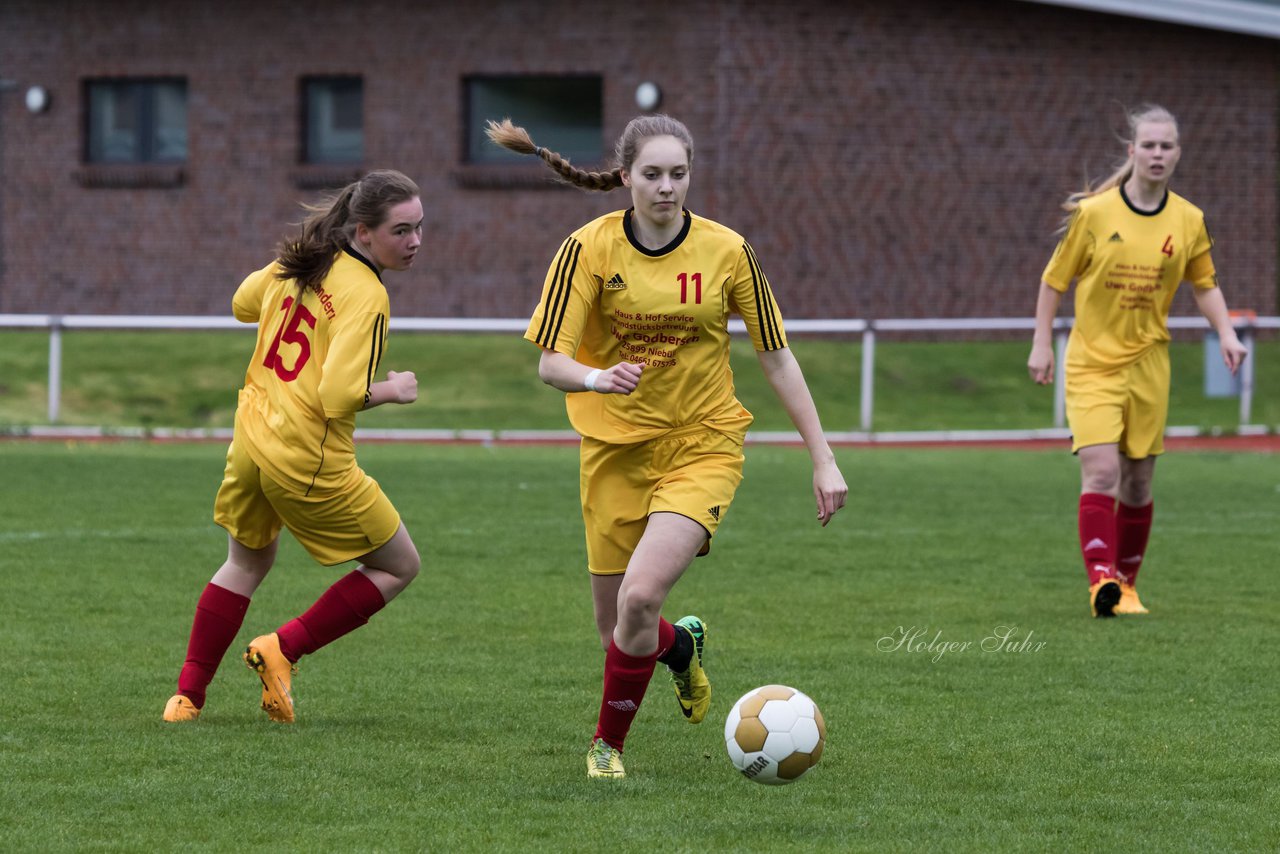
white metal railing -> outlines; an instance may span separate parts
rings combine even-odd
[[[916,333],[994,331],[1034,331],[1033,318],[960,318],[956,319],[793,319],[785,322],[788,333],[860,335],[862,344],[860,382],[860,430],[870,434],[874,411],[874,369],[876,338],[879,332]],[[0,328],[49,329],[48,418],[50,425],[59,420],[61,392],[62,334],[64,330],[84,329],[145,330],[252,330],[256,327],[238,322],[233,317],[199,316],[0,314]],[[529,321],[522,318],[392,318],[391,331],[416,332],[524,332]],[[1055,340],[1054,427],[1065,426],[1064,380],[1066,344],[1073,320],[1069,317],[1055,318]],[[1240,372],[1239,423],[1242,428],[1251,422],[1255,357],[1245,360]],[[1233,320],[1243,342],[1252,354],[1255,329],[1280,329],[1280,317],[1241,317]],[[1198,316],[1168,318],[1169,329],[1210,329],[1206,320]],[[736,319],[730,322],[731,333],[746,334],[745,323]]]

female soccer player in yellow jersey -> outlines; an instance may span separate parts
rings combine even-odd
[[[412,403],[418,395],[414,373],[389,371],[384,381],[374,381],[386,340],[390,304],[380,277],[385,270],[407,271],[420,247],[423,210],[417,186],[403,174],[389,170],[372,172],[309,212],[298,238],[283,243],[279,259],[244,279],[231,302],[236,319],[258,325],[257,342],[239,399],[223,482],[216,496],[214,518],[229,533],[227,559],[205,588],[197,604],[185,662],[163,716],[169,722],[196,720],[217,667],[241,626],[252,595],[273,565],[282,527],[286,527],[319,563],[332,566],[355,559],[361,564],[330,587],[305,613],[249,643],[243,659],[261,676],[263,708],[271,720],[288,723],[295,719],[290,677],[297,660],[362,625],[409,584],[420,570],[419,554],[395,509],[375,481],[355,463],[353,434],[356,412],[386,403]]]
[[[615,146],[616,170],[593,174],[574,168],[558,154],[536,146],[525,131],[507,121],[489,124],[490,139],[519,153],[536,154],[568,183],[602,192],[625,186],[631,193],[632,208],[604,215],[570,234],[556,254],[525,337],[542,348],[538,374],[547,383],[567,393],[569,420],[581,437],[581,496],[596,624],[606,653],[603,693],[597,727],[587,759],[589,777],[621,778],[624,741],[658,660],[670,669],[681,711],[692,724],[702,721],[709,707],[711,688],[701,662],[707,626],[693,615],[672,624],[660,616],[667,595],[697,554],[705,553],[742,477],[744,437],[752,417],[736,399],[729,362],[729,314],[737,313],[744,319],[765,374],[803,439],[814,464],[813,486],[818,519],[824,526],[846,501],[847,487],[826,440],[802,372],[787,345],[781,314],[753,251],[740,234],[684,209],[693,156],[693,140],[684,124],[660,114],[632,119]]]
[[[1127,162],[1097,188],[1071,195],[1063,207],[1071,213],[1064,234],[1043,274],[1036,307],[1036,325],[1028,366],[1031,379],[1044,385],[1054,381],[1052,326],[1062,295],[1076,279],[1075,322],[1066,352],[1066,398],[1068,418],[1082,473],[1078,526],[1093,616],[1146,613],[1135,587],[1152,524],[1152,483],[1156,457],[1162,453],[1170,384],[1167,318],[1176,289],[1183,280],[1191,281],[1196,304],[1218,334],[1224,363],[1234,374],[1247,354],[1232,326],[1210,254],[1211,242],[1201,210],[1167,189],[1180,157],[1178,125],[1163,107],[1148,105],[1130,113]]]

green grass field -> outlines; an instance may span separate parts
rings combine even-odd
[[[64,334],[62,424],[91,426],[201,428],[229,426],[254,339],[248,332],[71,332]],[[874,431],[1034,429],[1052,427],[1053,391],[1030,383],[1026,374],[1027,342],[925,342],[885,338],[877,346]],[[536,349],[516,335],[394,334],[382,367],[417,372],[422,396],[415,406],[380,408],[362,416],[361,425],[372,428],[515,429],[566,429],[562,397],[536,379]],[[794,335],[791,339],[828,431],[860,430],[860,344]],[[47,333],[7,330],[0,334],[0,428],[47,424]],[[1189,340],[1174,343],[1170,425],[1230,429],[1239,425],[1239,399],[1204,397],[1204,351],[1201,343]],[[748,341],[734,343],[735,379],[741,399],[757,417],[755,429],[773,431],[793,429],[759,371]],[[1252,423],[1280,427],[1280,341],[1264,341],[1254,355],[1257,371]]]
[[[582,762],[597,708],[602,655],[594,638],[576,502],[574,449],[387,445],[362,448],[362,462],[395,500],[424,554],[424,576],[365,628],[305,659],[295,683],[300,719],[292,728],[270,724],[258,708],[257,679],[229,655],[197,724],[163,725],[159,715],[175,684],[197,595],[225,554],[225,537],[208,519],[225,449],[216,444],[0,442],[0,644],[0,851],[637,851],[1275,851],[1280,843],[1274,671],[1277,531],[1280,455],[1172,453],[1159,464],[1156,526],[1142,585],[1150,617],[1090,620],[1075,534],[1076,463],[1063,451],[844,450],[838,454],[853,491],[849,508],[824,531],[813,522],[805,453],[787,448],[749,448],[746,479],[709,556],[698,561],[673,592],[667,616],[698,612],[711,626],[707,665],[716,693],[704,725],[684,724],[662,676],[656,678],[628,741],[626,782],[588,782]],[[795,685],[820,703],[830,736],[821,765],[796,785],[777,789],[754,785],[731,770],[722,745],[723,716],[739,694],[770,681]],[[241,641],[295,616],[345,570],[316,567],[286,535],[277,568],[253,600]],[[914,630],[973,647],[944,655],[880,642]],[[1008,626],[1025,651],[981,649]]]

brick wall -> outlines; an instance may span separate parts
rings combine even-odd
[[[1106,172],[1122,149],[1115,139],[1123,104],[1161,101],[1182,119],[1184,154],[1173,187],[1206,210],[1217,243],[1215,256],[1230,304],[1277,314],[1277,49],[1270,40],[1010,0],[977,4],[908,0],[889,4],[820,0],[602,4],[580,0],[451,3],[227,2],[104,2],[10,1],[0,6],[0,75],[19,84],[0,95],[0,312],[223,314],[242,275],[263,265],[311,192],[297,186],[300,76],[357,73],[365,77],[366,167],[397,167],[420,182],[426,208],[426,251],[412,272],[387,276],[396,315],[520,316],[529,312],[555,247],[570,230],[599,213],[629,204],[624,190],[603,196],[556,188],[478,189],[461,179],[461,78],[474,73],[599,73],[605,78],[605,149],[633,114],[635,85],[649,78],[665,90],[664,109],[688,123],[698,144],[689,207],[739,230],[752,242],[787,314],[794,317],[1028,316],[1065,193]],[[181,187],[124,189],[81,186],[84,77],[179,74],[188,80],[189,158]],[[29,115],[20,94],[32,83],[48,87],[55,100],[46,114]],[[1184,292],[1174,313],[1195,311]]]

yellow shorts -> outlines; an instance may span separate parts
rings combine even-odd
[[[598,575],[615,575],[623,573],[645,529],[649,513],[670,511],[697,521],[708,533],[708,546],[741,481],[744,461],[741,442],[718,432],[700,427],[696,430],[641,443],[617,445],[584,438],[581,445],[581,492],[589,572]]]
[[[400,527],[400,517],[377,483],[357,467],[353,467],[348,480],[341,488],[320,494],[301,495],[285,490],[261,470],[244,447],[233,440],[228,450],[224,479],[215,498],[214,520],[238,542],[252,549],[261,549],[273,542],[285,526],[312,556],[323,565],[336,565],[362,556],[386,544]]]
[[[1167,420],[1170,382],[1170,365],[1167,347],[1154,347],[1137,361],[1121,369],[1108,371],[1085,371],[1068,369],[1066,373],[1065,404],[1073,439],[1072,451],[1098,444],[1118,444],[1121,454],[1136,460],[1163,453],[1163,436]]]

